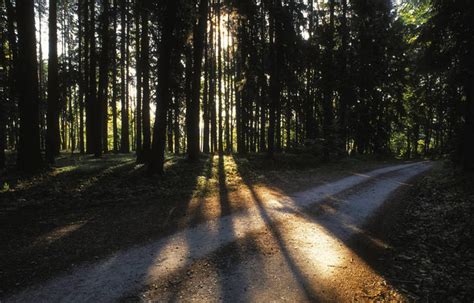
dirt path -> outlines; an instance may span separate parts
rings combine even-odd
[[[209,221],[190,229],[186,229],[151,244],[121,252],[108,259],[79,268],[70,273],[7,298],[5,302],[106,302],[139,298],[159,301],[178,300],[193,301],[245,301],[252,300],[301,301],[346,299],[353,295],[353,290],[369,277],[375,281],[377,275],[368,266],[344,245],[344,241],[357,232],[364,219],[383,203],[390,194],[410,179],[430,168],[429,163],[417,163],[382,168],[363,175],[355,175],[287,197],[278,196],[269,191],[255,190],[249,185],[253,205],[244,211]]]

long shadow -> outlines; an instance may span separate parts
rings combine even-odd
[[[221,215],[229,215],[232,211],[232,207],[229,198],[229,194],[227,186],[226,172],[224,162],[224,155],[219,155],[218,167],[219,183],[219,189],[220,205]],[[223,302],[238,302],[245,301],[247,294],[242,291],[235,290],[225,283],[222,277],[225,277],[225,272],[231,270],[227,262],[225,266],[220,271],[222,272],[220,282],[220,293]],[[232,255],[234,258],[236,264],[240,263],[244,258],[243,253],[240,248],[241,243],[235,242],[232,246]],[[226,228],[229,229],[233,238],[236,238],[235,230],[233,226],[230,226]],[[247,279],[244,277],[238,276],[241,280],[238,286],[243,286]],[[220,231],[225,231],[226,226],[221,226]],[[234,224],[231,219],[230,224]]]
[[[202,222],[206,219],[204,211],[206,200],[207,191],[210,186],[210,181],[213,177],[214,159],[214,155],[209,155],[206,162],[204,174],[204,185],[200,184],[202,192],[197,199],[197,203],[196,207],[192,210],[190,222],[190,226],[194,226]],[[189,198],[187,206],[186,205],[185,209],[189,209],[189,204],[191,201]]]
[[[150,179],[144,170],[127,165],[116,169],[95,181],[95,185],[88,188],[85,194],[91,201],[83,201],[79,197],[75,202],[67,201],[71,207],[54,209],[40,209],[40,213],[35,212],[20,214],[15,218],[15,222],[2,220],[2,244],[0,267],[0,282],[2,294],[10,293],[45,280],[67,270],[72,269],[85,262],[98,260],[126,248],[171,234],[177,230],[177,224],[162,225],[167,220],[173,222],[180,219],[178,214],[171,211],[186,206],[196,187],[198,176],[203,173],[205,162],[189,163],[183,159],[175,162],[167,168],[164,177]],[[59,237],[32,245],[41,236],[77,223],[76,227],[69,229]],[[153,251],[148,259],[141,261],[139,270],[145,274],[160,251]],[[115,186],[111,191],[119,191],[111,199],[107,197],[109,191],[104,189],[105,197],[96,196],[94,192],[111,185]],[[109,267],[103,270],[112,272],[118,265],[112,261]],[[71,197],[59,197],[66,200]]]
[[[220,248],[211,255],[219,256],[212,259],[210,263],[213,267],[212,269],[218,274],[219,300],[225,302],[238,302],[247,301],[247,293],[243,291],[244,285],[249,281],[244,272],[237,277],[233,276],[233,280],[231,284],[227,284],[227,278],[229,271],[232,271],[234,266],[244,260],[245,256],[245,252],[240,247],[254,245],[251,238],[247,237],[237,240],[234,226],[235,223],[231,217],[222,218],[232,213],[233,210],[229,195],[224,159],[224,155],[219,155],[217,163],[215,163],[214,159],[211,155],[210,163],[207,170],[207,178],[211,178],[214,165],[217,164],[217,174],[218,182],[220,215],[218,220],[219,224],[216,228],[216,232],[209,231],[208,236],[204,241],[209,242],[224,243],[228,243],[228,239],[236,239],[235,241]],[[181,291],[186,291],[186,282],[180,287],[174,287],[171,292],[170,302],[176,302]],[[187,235],[187,245],[191,247],[197,246],[191,230]],[[194,222],[200,222],[199,212],[197,212]],[[205,203],[204,199],[199,203]],[[234,279],[238,279],[236,284]]]
[[[280,252],[284,258],[289,269],[295,280],[300,286],[304,293],[303,294],[307,301],[318,301],[319,297],[320,297],[317,292],[313,287],[302,271],[296,263],[290,253],[284,240],[283,236],[278,227],[273,221],[271,217],[265,208],[262,201],[254,189],[250,181],[246,179],[244,174],[241,172],[242,179],[245,184],[250,191],[254,202],[258,210],[260,215],[265,222],[269,229],[273,238],[276,242],[278,246]]]
[[[293,207],[283,207],[277,211],[291,213],[312,223],[323,228],[333,237],[340,240],[353,252],[359,257],[378,275],[390,282],[390,285],[396,289],[401,290],[403,284],[396,280],[391,280],[383,265],[385,264],[378,259],[386,252],[385,244],[386,239],[374,236],[365,230],[364,222],[373,217],[360,217],[351,206],[347,202],[356,197],[365,201],[371,202],[371,185],[381,182],[388,176],[392,178],[387,179],[386,192],[380,199],[382,201],[379,206],[374,207],[371,213],[377,214],[384,201],[389,200],[393,193],[400,188],[407,188],[412,184],[411,180],[418,178],[418,176],[409,178],[409,181],[396,181],[397,175],[398,177],[404,169],[382,175],[375,178],[372,177],[357,186],[359,190],[355,193],[351,192],[351,189],[338,193],[333,196],[329,197],[324,201],[319,201],[317,206],[326,206],[326,210],[322,207],[315,213],[308,209],[297,210]],[[286,249],[281,235],[275,227],[272,227],[272,232],[278,241],[283,254],[287,260],[297,279],[304,285],[308,285],[303,275],[292,261],[291,257]],[[252,191],[260,211],[265,219],[272,222],[254,191]],[[307,297],[312,298],[317,298],[316,293],[309,288],[307,293]],[[251,187],[250,183],[246,182],[250,189]],[[381,223],[380,219],[375,222]],[[285,189],[281,189],[283,193]]]
[[[190,214],[189,227],[197,226],[197,225],[205,220],[204,208],[206,201],[206,191],[200,196],[197,199],[197,205],[192,209]],[[199,185],[207,189],[210,185],[210,181],[213,176],[214,160],[214,155],[212,154],[208,156],[205,166],[204,173],[204,185]],[[174,285],[170,291],[170,297],[166,300],[172,302],[177,302],[179,298],[179,294],[182,289],[182,287],[178,285]],[[186,242],[188,246],[192,245],[193,241],[190,234],[186,232]],[[191,199],[188,199],[185,209],[181,209],[182,215],[186,215],[186,212],[189,208],[190,202],[191,204]],[[186,273],[182,270],[174,274],[178,280],[181,277],[185,277]]]
[[[86,178],[77,172],[71,172],[54,178],[55,180],[46,185],[35,185],[26,190],[16,192],[8,199],[30,199],[31,201],[25,206],[2,212],[0,216],[1,227],[0,238],[4,244],[18,239],[27,238],[27,243],[20,246],[25,249],[34,241],[30,240],[52,232],[61,227],[86,221],[92,218],[93,208],[107,204],[118,204],[117,196],[111,189],[113,181],[117,181],[116,175],[127,178],[133,167],[129,161],[119,164],[111,161],[112,166],[108,168],[102,165],[100,170],[94,169],[90,172],[86,172]],[[78,192],[74,186],[68,186],[70,178],[75,178],[74,182],[80,183],[89,178],[94,178]],[[55,191],[56,183],[68,182],[66,185],[60,183],[60,187]],[[16,237],[11,237],[12,233]],[[107,170],[106,174],[102,173]]]
[[[2,182],[7,182],[11,187],[15,189],[14,194],[19,195],[40,189],[47,190],[48,183],[57,181],[60,182],[67,179],[72,179],[78,184],[70,184],[73,186],[78,186],[84,181],[88,180],[92,177],[99,174],[108,169],[115,167],[119,167],[122,165],[133,162],[134,160],[132,155],[113,155],[109,154],[100,159],[90,156],[81,156],[77,155],[69,156],[64,156],[57,160],[57,164],[51,169],[39,172],[36,174],[26,174],[13,170],[5,173],[2,177]],[[19,182],[24,183],[20,188],[16,188]],[[8,192],[2,195],[8,197]]]

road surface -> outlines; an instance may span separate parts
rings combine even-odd
[[[334,301],[350,299],[363,283],[384,283],[382,278],[349,248],[345,243],[355,234],[364,232],[361,228],[366,219],[395,191],[414,177],[428,170],[432,166],[427,161],[387,167],[363,174],[354,174],[343,179],[288,196],[275,195],[270,192],[252,191],[252,206],[246,210],[205,222],[192,228],[185,229],[149,244],[122,251],[104,260],[84,265],[70,272],[0,300],[6,302],[56,302],[177,301],[236,302],[257,301]]]

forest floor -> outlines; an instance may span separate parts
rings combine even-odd
[[[0,242],[0,298],[30,287],[30,292],[20,292],[19,299],[38,298],[39,294],[54,296],[53,288],[58,286],[65,291],[72,286],[78,290],[69,292],[78,301],[88,301],[96,295],[126,301],[155,300],[240,301],[270,299],[280,301],[343,300],[407,300],[432,294],[429,286],[446,291],[437,295],[456,299],[468,298],[473,289],[459,289],[460,282],[453,277],[452,286],[440,288],[438,283],[448,267],[439,262],[440,274],[432,273],[430,267],[423,269],[407,251],[418,252],[417,247],[405,247],[409,242],[402,240],[404,228],[394,228],[402,217],[418,227],[417,218],[401,212],[407,206],[422,207],[411,187],[398,195],[408,195],[408,199],[392,198],[370,222],[361,230],[365,218],[410,177],[424,170],[413,170],[409,168],[390,170],[399,163],[350,159],[322,165],[314,157],[301,155],[281,155],[273,162],[258,155],[242,158],[232,156],[205,158],[194,165],[181,158],[168,158],[165,176],[150,178],[131,156],[109,155],[100,160],[87,157],[63,156],[54,169],[37,176],[25,176],[12,172],[2,175],[0,190]],[[433,283],[414,283],[420,268],[432,279]],[[388,167],[379,177],[359,174],[382,167]],[[79,273],[80,282],[67,280],[68,273]],[[463,284],[469,285],[471,270],[465,270]],[[399,219],[377,221],[392,213]],[[405,277],[407,265],[413,272],[413,277]],[[43,284],[47,280],[58,275],[64,278]],[[409,213],[424,216],[424,208]],[[432,202],[428,196],[424,201],[428,209]],[[92,284],[96,289],[96,294],[88,292]],[[364,201],[368,199],[375,201],[368,207]],[[441,257],[444,252],[444,244],[439,246]],[[358,177],[362,185],[352,184]],[[378,235],[380,225],[386,232]],[[424,227],[415,233],[430,231]],[[351,204],[343,201],[357,201]]]

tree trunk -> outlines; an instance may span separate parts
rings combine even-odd
[[[59,148],[61,141],[59,133],[59,87],[58,68],[59,70],[58,61],[58,47],[57,10],[57,1],[53,0],[49,0],[49,50],[48,73],[48,104],[47,123],[46,156],[48,163],[54,163],[54,158],[59,155]]]
[[[275,151],[275,130],[280,128],[276,126],[276,111],[279,107],[281,94],[280,73],[279,66],[281,63],[281,37],[282,31],[280,22],[281,22],[279,14],[281,9],[281,0],[275,0],[270,12],[271,18],[270,24],[271,58],[270,93],[269,119],[268,140],[268,157],[272,158]],[[280,136],[278,132],[276,136]]]
[[[187,127],[188,125],[187,135],[188,143],[187,148],[189,159],[196,162],[199,158],[200,150],[200,144],[199,139],[200,135],[199,128],[200,98],[201,88],[201,81],[202,59],[203,58],[205,33],[207,25],[208,0],[200,0],[198,22],[194,25],[193,46],[194,53],[193,64],[192,87],[192,93],[190,105],[188,109],[189,113]]]
[[[142,54],[141,54],[143,47],[141,44],[141,36],[140,25],[143,5],[141,0],[136,0],[135,7],[135,41],[136,49],[135,53],[136,57],[136,98],[137,102],[136,113],[136,147],[137,163],[143,163],[142,142],[142,133],[143,129],[142,124],[142,81],[143,77],[142,72],[142,62],[141,60]]]
[[[89,135],[87,141],[91,141],[89,146],[90,148],[89,152],[94,154],[97,158],[102,155],[101,140],[100,106],[97,96],[97,59],[96,48],[95,25],[95,0],[90,0],[90,25],[91,27],[89,32],[90,50],[89,83],[89,91],[87,103],[89,104],[89,114],[86,119],[91,121],[89,125],[91,129],[88,131]]]
[[[5,168],[6,162],[5,164],[6,159],[5,155],[6,145],[6,124],[7,110],[6,105],[8,101],[8,97],[6,93],[0,95],[0,171]],[[6,48],[4,47],[6,40],[6,31],[5,33],[6,26],[4,20],[0,20],[0,25],[2,28],[0,34],[0,82],[1,88],[3,92],[7,92],[8,88],[8,73],[7,75],[8,65],[6,55]]]
[[[151,148],[151,136],[150,113],[150,79],[149,38],[149,7],[148,5],[149,1],[143,1],[142,24],[142,45],[141,54],[142,66],[143,78],[142,82],[143,88],[143,97],[142,101],[143,105],[142,111],[143,121],[142,125],[143,129],[143,152],[145,157],[149,157],[149,155]]]
[[[84,17],[83,13],[84,7],[84,0],[78,0],[78,28],[79,26],[78,35],[78,50],[79,72],[79,101],[78,99],[79,107],[79,149],[81,154],[85,154],[84,129],[84,100],[86,83],[85,78],[85,73],[84,71],[87,65],[87,63],[84,57],[88,54],[83,48],[84,43]]]
[[[18,50],[18,77],[17,81],[19,97],[20,131],[20,139],[18,149],[18,154],[17,165],[20,170],[29,171],[34,171],[40,168],[42,164],[42,158],[40,148],[39,119],[37,58],[36,49],[34,6],[34,0],[17,1]]]
[[[205,72],[204,79],[203,104],[202,108],[203,116],[203,121],[204,125],[203,130],[203,152],[208,155],[210,151],[210,145],[209,137],[210,133],[209,116],[209,68],[209,60],[208,40],[206,34],[205,53],[205,64],[204,68]],[[207,15],[206,17],[206,26],[207,24]]]
[[[158,75],[158,84],[159,82],[158,93],[159,99],[157,105],[156,117],[154,127],[152,151],[149,161],[149,172],[162,174],[164,170],[165,146],[166,140],[167,113],[171,98],[170,86],[171,82],[171,71],[172,67],[171,63],[172,55],[177,46],[177,38],[174,33],[175,29],[178,9],[181,5],[180,0],[166,0],[166,6],[160,46],[159,68]]]
[[[109,30],[110,14],[110,4],[109,0],[102,0],[103,6],[101,19],[101,30],[102,48],[100,57],[99,78],[99,99],[97,103],[97,125],[99,126],[96,131],[100,133],[97,140],[97,144],[95,153],[97,157],[102,155],[102,151],[107,152],[108,150],[108,98],[109,76],[109,72],[110,36]]]
[[[221,0],[217,0],[217,33],[218,37],[217,42],[218,43],[217,48],[218,73],[218,87],[217,91],[218,97],[218,127],[217,125],[218,131],[218,150],[219,154],[223,154],[223,144],[222,111],[223,107],[222,106],[222,74],[223,76],[222,69],[222,44],[221,13],[221,4],[222,6]]]
[[[333,88],[333,69],[334,33],[334,0],[329,0],[330,19],[329,24],[329,29],[326,53],[324,59],[325,64],[324,73],[325,78],[323,92],[324,96],[323,103],[323,133],[325,142],[324,145],[324,157],[328,158],[333,146],[333,122],[334,118],[332,101],[334,93]]]
[[[129,116],[127,102],[128,104],[127,95],[127,86],[126,88],[128,73],[126,73],[126,58],[127,52],[126,47],[126,30],[127,26],[126,13],[126,8],[127,0],[121,0],[121,48],[120,46],[121,60],[120,64],[121,66],[121,123],[122,121],[121,130],[121,146],[120,151],[123,153],[130,153],[129,124]]]
[[[342,71],[341,71],[343,80],[341,84],[342,85],[340,94],[339,115],[339,139],[340,143],[338,149],[342,151],[346,154],[346,146],[348,138],[348,106],[350,99],[350,80],[348,64],[348,55],[349,33],[349,29],[347,25],[347,0],[342,0],[342,7],[341,30],[341,57]]]
[[[467,85],[465,86],[466,94],[466,102],[467,100],[466,109],[467,109],[465,121],[465,126],[463,140],[465,145],[464,148],[464,169],[468,171],[474,171],[474,77],[471,76],[467,81]],[[473,60],[471,56],[469,60]]]
[[[215,42],[215,19],[212,15],[216,12],[214,10],[211,14],[210,37],[210,64],[209,95],[209,110],[211,129],[211,152],[215,152],[217,149],[217,128],[216,105],[216,62],[215,51],[216,47]],[[215,3],[214,0],[212,0],[213,8]]]
[[[118,92],[117,81],[118,70],[117,65],[117,57],[115,51],[112,51],[112,65],[113,69],[112,74],[112,98],[111,102],[112,110],[113,139],[113,150],[116,154],[119,149],[118,125],[117,108],[117,101],[118,97],[117,90]],[[117,46],[117,10],[118,6],[117,4],[118,0],[114,0],[113,5],[114,16],[113,27],[112,50],[115,50]]]

